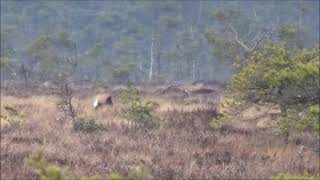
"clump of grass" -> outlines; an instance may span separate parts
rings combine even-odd
[[[24,121],[23,115],[16,109],[10,106],[7,105],[3,107],[5,111],[1,114],[0,115],[1,125],[2,125],[10,127],[17,127],[21,125]]]
[[[82,118],[77,119],[79,120],[74,121],[73,126],[73,127],[75,131],[79,131],[87,133],[90,133],[98,130],[102,130],[105,129],[103,125],[96,122],[96,120],[91,118],[90,119]]]
[[[24,160],[25,164],[30,168],[39,176],[40,180],[75,180],[80,179],[74,176],[70,176],[66,175],[66,168],[62,168],[56,165],[49,165],[44,157],[43,153],[39,152]],[[136,168],[132,170],[128,173],[128,177],[126,177],[113,173],[106,177],[106,180],[124,180],[128,179],[133,180],[153,180],[153,176],[151,174],[145,167],[141,166],[137,166]],[[96,175],[92,176],[85,176],[81,177],[81,179],[82,180],[97,180],[102,179],[98,176]]]
[[[130,171],[128,175],[129,179],[136,180],[153,180],[153,176],[151,174],[145,167],[141,166],[137,166],[136,168]]]
[[[286,116],[280,118],[277,123],[277,134],[280,135],[285,136],[289,136],[290,131],[294,130],[303,131],[307,131],[320,135],[320,123],[319,119],[320,113],[320,107],[317,105],[310,107],[303,111],[299,113],[295,112],[294,110],[290,110],[288,111]]]
[[[76,178],[72,176],[68,176],[64,174],[64,170],[58,166],[54,165],[48,165],[48,164],[42,153],[40,153],[42,152],[38,153],[25,160],[26,165],[34,170],[35,173],[39,176],[41,180],[76,180]]]
[[[210,125],[213,129],[217,129],[220,128],[224,121],[225,122],[227,120],[227,116],[222,115],[218,115],[218,116],[213,118],[210,124]]]
[[[320,178],[318,175],[318,177],[305,175],[297,175],[297,176],[286,174],[280,174],[278,175],[270,178],[273,180],[316,180]]]
[[[122,176],[114,173],[115,174],[110,174],[107,178],[107,180],[124,180],[126,179]]]
[[[101,88],[106,89],[110,88],[110,85],[108,83],[104,82],[96,82],[95,84],[96,88]]]

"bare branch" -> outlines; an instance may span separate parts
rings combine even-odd
[[[250,47],[249,45],[245,44],[243,40],[240,37],[239,39],[238,33],[235,28],[234,28],[232,24],[229,23],[228,26],[233,34],[234,35],[234,39],[233,40],[237,42],[241,47],[243,47],[246,53],[250,54],[255,51],[259,47],[261,43],[267,39],[271,39],[272,34],[273,34],[276,29],[274,26],[269,32],[262,33],[262,32],[257,33],[257,35],[250,41],[251,43],[249,44],[254,44]]]
[[[230,24],[228,24],[229,27],[234,34],[234,38],[236,38],[234,40],[246,50],[244,51],[250,51],[250,49],[244,44],[243,40],[238,37],[238,34],[234,27]]]
[[[59,97],[59,101],[57,104],[59,112],[60,111],[64,113],[64,114],[72,119],[72,121],[75,121],[77,117],[77,111],[73,104],[72,105],[73,94],[72,90],[69,86],[69,82],[68,81],[65,77],[61,77],[61,78],[56,79],[56,81],[54,82],[56,86],[54,91],[51,93],[56,95]]]
[[[251,53],[255,51],[263,41],[267,39],[271,39],[271,37],[275,31],[276,29],[276,27],[273,27],[270,31],[263,34],[259,33],[258,34],[253,40],[254,44],[250,50],[249,52]]]

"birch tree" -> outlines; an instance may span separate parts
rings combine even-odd
[[[153,74],[154,58],[154,48],[155,38],[155,34],[153,33],[151,42],[150,51],[150,66],[148,80],[151,81],[153,80]]]

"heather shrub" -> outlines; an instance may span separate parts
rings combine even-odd
[[[26,165],[32,169],[40,178],[40,180],[76,180],[76,178],[72,176],[68,176],[64,174],[64,170],[62,169],[58,166],[54,165],[48,165],[48,164],[44,157],[42,153],[38,153],[25,160]]]
[[[136,180],[150,180],[154,179],[150,172],[142,166],[137,166],[137,167],[129,172],[128,177],[129,179]]]
[[[117,174],[112,174],[108,176],[107,179],[108,180],[125,180],[125,177],[122,176]]]
[[[24,120],[24,116],[16,109],[10,106],[4,106],[4,110],[0,115],[1,125],[12,127],[16,127],[20,126],[23,122]]]
[[[317,177],[305,175],[299,176],[301,175],[295,176],[287,174],[280,174],[278,175],[270,178],[273,180],[315,180],[320,178],[318,177]]]
[[[85,180],[98,180],[102,179],[98,176],[84,176],[80,178],[78,178],[74,176],[70,176],[66,175],[66,168],[62,168],[58,166],[54,165],[49,165],[44,157],[44,156],[41,152],[33,155],[25,160],[25,164],[30,168],[39,176],[40,180],[74,180],[78,179]],[[106,180],[127,180],[125,179],[134,180],[150,180],[154,179],[150,172],[143,167],[142,166],[138,166],[132,170],[128,172],[128,177],[126,177],[113,173],[106,177]]]
[[[222,123],[226,121],[227,117],[227,116],[220,115],[218,116],[213,118],[210,125],[213,129],[215,129],[219,128],[222,124]]]
[[[230,95],[226,94],[224,97],[223,101],[220,104],[220,108],[223,110],[217,116],[213,118],[210,124],[211,128],[216,129],[218,128],[229,119],[233,116],[234,112],[233,114],[232,111],[236,110],[238,105],[234,98]]]
[[[86,176],[84,176],[80,178],[82,179],[80,180],[99,180],[101,179],[97,176],[88,176],[90,177]]]
[[[75,131],[79,131],[87,133],[89,133],[99,130],[103,130],[104,128],[102,124],[97,123],[95,119],[89,118],[90,119],[82,118],[77,119],[79,120],[74,121],[73,126],[73,127]]]
[[[108,83],[104,82],[96,82],[95,85],[96,89],[97,88],[107,89],[111,87],[110,86]]]
[[[291,130],[296,130],[313,132],[319,134],[320,134],[320,119],[319,121],[320,115],[320,110],[319,105],[315,105],[309,107],[302,111],[298,112],[294,110],[290,110],[288,111],[286,116],[285,117],[281,117],[277,124],[278,125],[277,132],[279,135],[288,135]]]

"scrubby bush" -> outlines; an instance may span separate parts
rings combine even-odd
[[[320,110],[319,105],[309,106],[306,110],[298,111],[293,109],[288,111],[286,116],[285,117],[281,117],[279,121],[278,122],[278,131],[277,131],[279,135],[288,135],[291,129],[292,130],[296,130],[314,132],[320,135]]]
[[[101,88],[106,89],[110,88],[110,85],[108,83],[104,82],[96,82],[95,84],[96,88]]]
[[[112,174],[108,176],[107,179],[108,180],[125,180],[125,177],[122,176],[117,174]]]
[[[117,93],[119,97],[119,102],[123,104],[129,104],[132,100],[135,92],[133,91],[138,91],[138,90],[134,88],[130,88],[126,89],[122,88],[118,90],[117,89]]]
[[[129,179],[136,180],[153,180],[153,177],[149,171],[142,166],[137,166],[137,167],[129,172],[128,177]]]
[[[65,116],[71,118],[71,119],[74,123],[75,120],[77,120],[77,109],[72,102],[73,102],[73,90],[70,85],[71,85],[71,83],[67,76],[60,74],[54,82],[53,94],[57,95],[59,99],[57,103],[57,107],[60,112],[63,112]]]
[[[74,176],[69,176],[65,174],[66,172],[66,168],[62,168],[58,166],[54,165],[49,165],[44,157],[43,153],[40,152],[33,155],[25,160],[25,164],[30,168],[39,176],[40,180],[74,180],[78,179],[85,180],[98,180],[102,179],[98,176],[84,176],[80,178],[78,178]],[[106,177],[106,180],[127,180],[125,179],[132,180],[150,180],[154,179],[150,172],[145,169],[145,168],[141,166],[137,166],[136,168],[128,172],[128,177],[126,177],[116,174],[113,173]]]
[[[302,176],[297,175],[299,176],[295,176],[287,174],[280,174],[278,175],[270,178],[273,180],[315,180],[320,178],[318,177],[304,175]]]
[[[137,127],[150,128],[157,127],[159,124],[159,118],[153,114],[155,110],[159,105],[155,102],[151,101],[143,102],[138,90],[136,89],[132,89],[129,97],[130,101],[129,105],[125,110],[125,118],[129,121],[133,123]]]
[[[315,47],[312,51],[302,50],[289,50],[283,45],[270,45],[257,52],[253,53],[251,57],[247,59],[244,63],[236,65],[239,72],[233,76],[229,90],[231,90],[232,96],[239,104],[249,103],[262,104],[270,103],[280,107],[282,118],[280,121],[280,128],[287,136],[290,129],[316,131],[319,124],[319,112],[315,106],[319,103],[320,94],[319,73],[319,49]]]
[[[219,128],[223,122],[225,122],[227,118],[227,116],[220,115],[218,116],[213,118],[210,125],[211,125],[212,128],[215,129]]]
[[[89,133],[93,132],[97,130],[102,130],[104,129],[103,125],[98,123],[93,119],[79,118],[78,120],[74,121],[73,126],[73,127],[75,131],[79,131],[87,133]]]
[[[23,123],[24,119],[23,115],[14,108],[6,105],[5,107],[4,105],[4,110],[0,115],[1,125],[12,127],[16,127],[20,126]]]
[[[99,180],[101,179],[97,176],[88,176],[90,177],[86,176],[84,176],[80,178],[82,179],[80,180]]]
[[[57,166],[53,165],[48,165],[48,164],[44,157],[42,153],[38,153],[25,160],[27,166],[33,169],[36,174],[40,177],[40,180],[76,180],[76,178],[72,176],[68,176],[64,174],[64,170]]]
[[[237,111],[237,106],[239,105],[230,94],[226,94],[223,99],[220,103],[220,108],[221,112],[219,112],[217,116],[213,118],[210,124],[211,128],[216,129],[220,128],[221,126],[234,116],[234,114],[238,114],[233,112],[233,111]]]

